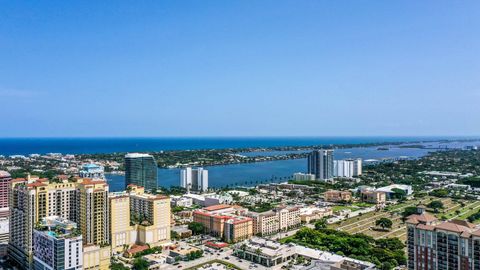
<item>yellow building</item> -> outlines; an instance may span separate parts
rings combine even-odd
[[[324,193],[324,197],[325,201],[330,202],[340,202],[344,201],[347,202],[352,200],[352,193],[348,191],[340,191],[334,190],[330,190]]]
[[[364,202],[378,204],[384,204],[386,201],[386,196],[385,192],[377,191],[363,191],[361,194],[362,201]]]
[[[106,270],[110,269],[110,262],[111,254],[109,246],[101,247],[94,245],[84,245],[83,250],[83,269],[88,270],[92,269],[99,270]]]
[[[84,244],[93,244],[102,246],[110,243],[109,237],[110,235],[108,193],[109,188],[106,181],[98,179],[89,179],[78,179],[79,208],[79,218],[78,222],[83,238]]]
[[[141,245],[148,244],[152,247],[157,246],[170,241],[170,218],[170,198],[165,196],[148,194],[144,193],[144,188],[134,185],[129,185],[127,192],[111,193],[109,197],[111,228],[111,240],[112,252],[121,252],[132,245],[135,244]]]

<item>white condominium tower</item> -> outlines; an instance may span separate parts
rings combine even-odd
[[[187,189],[189,191],[191,190],[196,191],[203,192],[207,191],[208,187],[208,170],[201,168],[192,169],[191,167],[187,167],[187,168],[181,170],[180,179],[180,186]]]
[[[334,176],[339,177],[354,177],[358,176],[362,174],[362,159],[347,159],[345,160],[335,160],[334,163]]]

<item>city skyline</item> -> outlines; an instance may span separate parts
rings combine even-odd
[[[472,136],[480,134],[479,88],[480,54],[480,25],[477,13],[480,3],[472,1],[459,3],[406,1],[401,3],[347,2],[325,3],[301,1],[291,2],[265,1],[254,5],[239,1],[226,2],[214,1],[208,4],[189,2],[165,2],[131,5],[125,2],[105,3],[33,3],[5,2],[1,4],[0,51],[0,98],[3,102],[0,111],[4,116],[0,130],[0,137],[46,137],[147,136],[353,136],[463,135]]]

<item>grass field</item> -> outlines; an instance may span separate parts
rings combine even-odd
[[[353,234],[358,233],[362,233],[371,236],[376,239],[388,237],[397,237],[404,241],[406,240],[406,225],[402,220],[401,213],[404,208],[421,204],[427,205],[433,200],[441,200],[445,207],[437,213],[432,213],[438,218],[455,219],[464,219],[470,215],[479,211],[480,209],[480,201],[453,201],[449,198],[440,198],[424,197],[424,198],[407,201],[396,205],[392,205],[383,210],[372,212],[348,219],[341,222],[329,225],[329,228],[340,230]],[[388,218],[392,220],[393,224],[392,228],[388,231],[375,230],[375,221],[383,217]]]

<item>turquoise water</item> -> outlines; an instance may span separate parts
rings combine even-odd
[[[259,183],[278,182],[284,181],[295,172],[305,172],[307,164],[306,159],[296,159],[294,160],[284,160],[252,163],[236,164],[217,166],[210,166],[206,167],[209,171],[209,187],[215,187],[236,186],[252,186]],[[461,148],[467,145],[472,145],[472,142],[457,142],[441,143],[436,142],[425,144],[425,146],[433,149],[411,148],[401,148],[393,146],[387,151],[383,151],[377,150],[377,147],[363,147],[340,149],[336,149],[334,152],[335,159],[355,158],[370,159],[395,158],[419,158],[431,151],[436,151],[440,148]],[[158,177],[159,185],[164,187],[179,186],[180,169],[158,169]],[[120,175],[107,175],[112,190],[122,190],[124,187],[124,176]],[[248,155],[262,154],[265,152],[255,152]],[[277,151],[276,154],[282,154]]]

